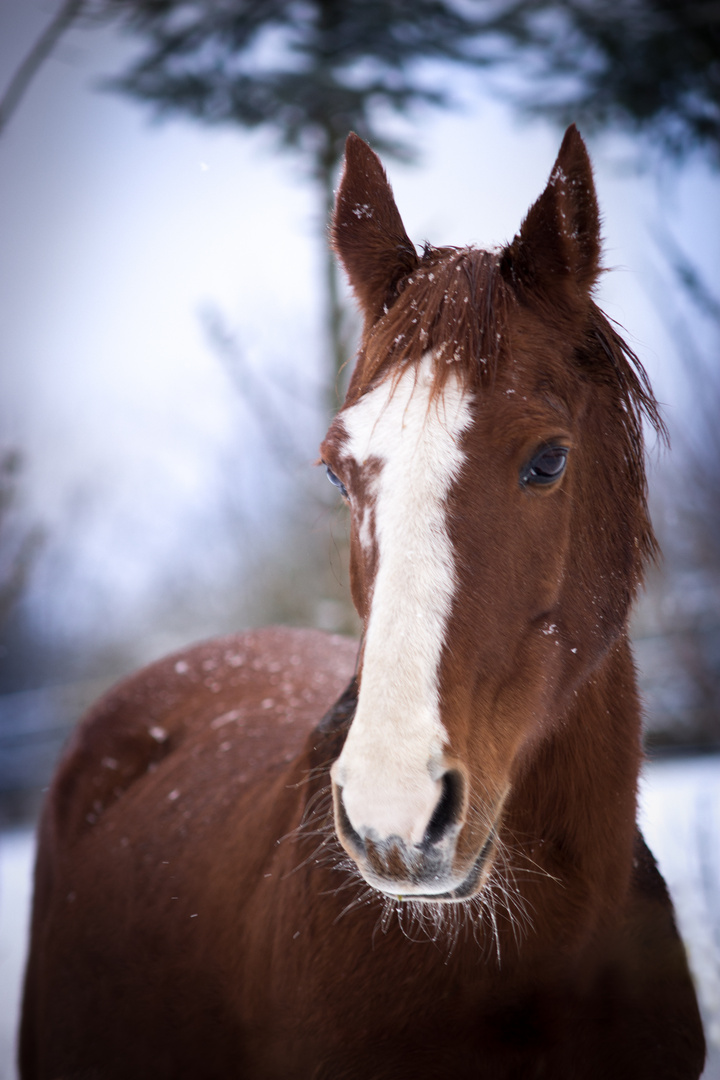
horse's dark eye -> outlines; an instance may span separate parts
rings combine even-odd
[[[537,452],[521,475],[522,484],[545,485],[550,484],[559,479],[565,469],[568,452],[568,448],[561,446],[548,446]]]
[[[348,493],[344,484],[332,471],[329,466],[326,466],[326,470],[327,476],[331,483],[339,489],[343,497],[347,499],[348,497]]]

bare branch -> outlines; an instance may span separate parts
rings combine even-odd
[[[19,105],[31,82],[44,62],[53,50],[59,39],[78,17],[87,0],[65,0],[55,17],[40,36],[16,71],[0,100],[0,135]]]
[[[656,223],[653,230],[656,241],[675,274],[700,312],[708,318],[714,320],[720,329],[720,300],[713,292],[696,266],[686,254],[667,228],[660,223]]]
[[[302,467],[310,461],[312,454],[298,443],[287,413],[277,406],[273,394],[263,383],[248,363],[236,338],[225,324],[221,315],[215,308],[208,306],[201,311],[201,321],[211,346],[223,365],[224,370],[238,394],[260,426],[268,451],[282,471],[291,476],[296,490],[302,491],[305,499],[309,499],[326,510],[329,501],[318,497],[317,488],[304,478],[305,471]]]
[[[14,450],[7,450],[0,455],[0,627],[4,625],[9,613],[24,589],[37,554],[45,539],[45,531],[39,526],[33,527],[18,539],[13,536],[14,530],[8,524],[17,494],[17,476],[22,466],[21,454]],[[11,533],[9,541],[5,535]]]

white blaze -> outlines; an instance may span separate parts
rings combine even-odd
[[[349,437],[343,449],[361,464],[371,458],[381,464],[375,480],[375,537],[378,547],[378,564],[365,640],[362,680],[357,709],[345,746],[333,769],[333,780],[342,787],[344,807],[357,833],[377,839],[399,836],[408,844],[419,844],[440,796],[446,732],[440,718],[438,676],[442,649],[455,586],[453,551],[446,524],[446,498],[465,458],[458,441],[470,422],[470,399],[452,373],[439,400],[431,403],[432,359],[426,356],[417,370],[408,369],[396,385],[390,379],[367,393],[341,417]]]

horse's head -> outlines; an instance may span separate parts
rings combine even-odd
[[[351,590],[364,625],[357,711],[332,774],[336,828],[341,842],[368,882],[388,894],[450,900],[479,892],[492,866],[513,786],[535,749],[563,722],[574,700],[624,632],[628,608],[654,541],[646,512],[641,413],[658,420],[642,370],[591,299],[600,257],[599,220],[591,169],[583,141],[573,127],[567,133],[547,186],[510,245],[498,251],[427,248],[419,257],[405,232],[380,161],[363,141],[350,135],[333,224],[334,241],[366,320],[350,391],[322,446],[322,458],[351,506]]]

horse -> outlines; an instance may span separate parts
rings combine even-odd
[[[381,161],[363,140],[350,134],[331,227],[332,242],[359,304],[364,326],[348,393],[321,446],[321,461],[351,511],[350,586],[363,629],[361,643],[315,631],[276,627],[231,636],[179,652],[120,683],[81,720],[58,768],[41,817],[19,1052],[22,1080],[124,1080],[128,1077],[281,1080],[428,1080],[432,1078],[592,1080],[692,1080],[703,1071],[704,1043],[697,1002],[667,889],[636,824],[636,791],[641,758],[641,710],[628,635],[628,612],[656,545],[647,509],[642,423],[663,429],[642,365],[593,300],[602,250],[591,161],[578,130],[570,127],[545,188],[511,242],[496,249],[414,246],[406,233]]]

